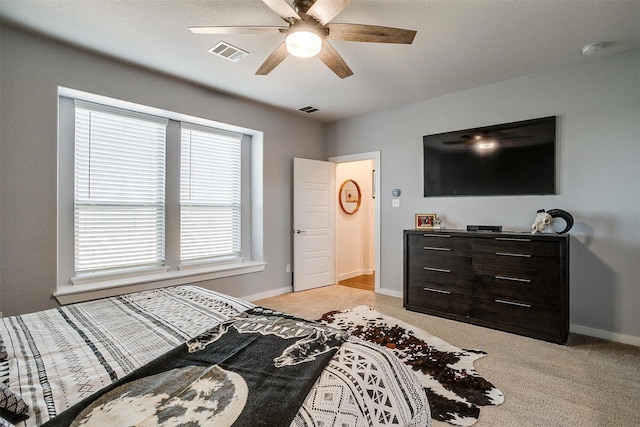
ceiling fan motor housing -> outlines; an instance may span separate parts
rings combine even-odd
[[[309,9],[315,2],[315,0],[295,0],[293,4],[294,5],[294,9],[300,14],[305,14],[306,16],[306,13]]]

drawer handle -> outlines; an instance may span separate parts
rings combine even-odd
[[[447,273],[451,273],[451,270],[447,269],[434,268],[428,267],[424,267],[424,270],[432,271],[437,272]]]
[[[527,258],[531,258],[531,255],[529,254],[510,253],[501,252],[497,252],[494,254],[501,256],[520,257]]]
[[[451,251],[451,249],[449,248],[447,248],[433,247],[426,246],[422,248],[425,250],[429,250],[442,251]]]
[[[529,308],[531,308],[531,304],[520,303],[516,302],[503,300],[497,299],[495,299],[495,302],[499,303],[504,304],[522,307]]]
[[[495,240],[503,241],[507,241],[526,242],[531,242],[531,239],[525,238],[514,238],[500,237],[496,237]]]
[[[438,234],[423,234],[424,237],[437,237],[450,238],[451,236],[452,235]]]
[[[452,293],[449,291],[432,288],[425,287],[424,290],[426,291],[440,293],[448,295]]]
[[[501,276],[497,275],[499,276],[494,276],[495,279],[498,279],[512,281],[528,283],[531,283],[531,279],[517,278],[506,276]]]

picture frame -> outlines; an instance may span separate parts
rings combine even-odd
[[[415,214],[415,229],[433,229],[436,221],[437,215],[434,213],[427,213],[423,214]]]

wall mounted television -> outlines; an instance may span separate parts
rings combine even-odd
[[[543,195],[556,194],[556,116],[535,119],[423,136],[424,174],[424,197],[457,196],[528,195]]]

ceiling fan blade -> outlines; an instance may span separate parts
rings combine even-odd
[[[441,142],[445,145],[449,145],[466,144],[473,144],[473,141],[468,140],[464,139],[466,140],[447,141],[445,141]]]
[[[293,18],[300,20],[301,18],[295,10],[284,0],[262,0],[271,10],[277,14],[284,20],[289,23],[293,23]]]
[[[397,28],[359,24],[339,24],[333,23],[325,26],[330,30],[327,38],[337,40],[364,42],[390,43],[407,44],[411,44],[415,37],[418,31]]]
[[[188,29],[195,34],[279,34],[288,31],[289,27],[259,26],[193,26]]]
[[[286,44],[287,43],[283,42],[274,50],[255,73],[257,75],[266,75],[269,73],[277,66],[288,56],[288,52],[286,48]]]
[[[318,56],[322,62],[326,65],[336,74],[342,79],[352,75],[353,73],[352,71],[343,59],[331,44],[325,40],[323,40],[322,47],[320,52]]]
[[[346,8],[350,4],[351,0],[317,0],[308,10],[306,13],[318,20],[323,25],[325,25]]]

